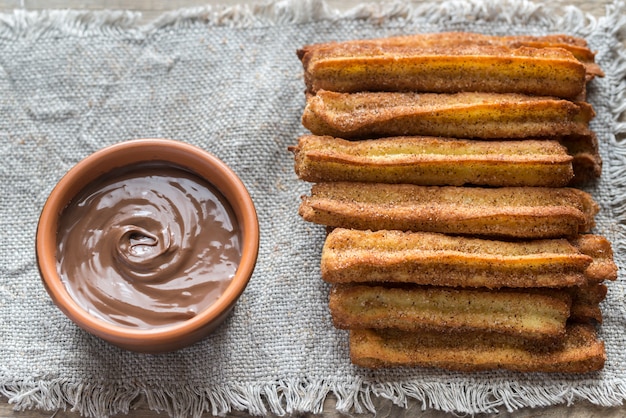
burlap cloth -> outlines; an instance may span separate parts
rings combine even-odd
[[[99,416],[125,412],[138,396],[144,395],[152,409],[165,409],[172,415],[196,415],[242,409],[254,414],[320,411],[327,394],[335,393],[339,410],[364,411],[372,408],[372,396],[384,396],[401,405],[413,397],[428,408],[471,413],[571,402],[582,398],[601,405],[619,405],[626,396],[626,319],[624,275],[609,287],[600,334],[606,345],[608,359],[602,372],[578,376],[492,372],[465,374],[422,369],[370,371],[351,366],[348,356],[347,333],[333,329],[327,306],[328,286],[321,281],[318,262],[325,229],[303,222],[296,213],[300,198],[311,187],[295,177],[289,147],[304,130],[299,122],[304,103],[302,68],[294,52],[302,45],[319,41],[447,30],[463,30],[497,34],[531,34],[566,33],[587,38],[607,76],[592,82],[589,97],[598,115],[591,124],[598,135],[605,164],[602,180],[590,190],[602,207],[595,232],[611,239],[622,273],[626,254],[626,145],[614,136],[626,132],[617,115],[625,110],[626,57],[617,36],[625,26],[626,5],[616,2],[602,19],[594,19],[573,8],[555,10],[524,1],[472,1],[460,0],[412,6],[401,4],[358,8],[341,15],[316,1],[284,2],[253,8],[201,9],[172,12],[150,25],[138,26],[129,14],[60,12],[33,14],[18,12],[0,17],[0,392],[19,408],[72,408],[86,415]],[[249,189],[258,209],[262,239],[256,272],[232,316],[214,335],[187,349],[164,355],[143,355],[120,350],[80,330],[52,304],[40,281],[34,257],[34,236],[40,210],[52,187],[71,166],[102,146],[142,137],[166,137],[188,142],[211,151],[235,169]]]

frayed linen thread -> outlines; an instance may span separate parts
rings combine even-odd
[[[67,409],[85,416],[102,417],[128,413],[139,399],[143,399],[149,408],[157,412],[165,412],[171,417],[199,417],[207,413],[216,416],[223,416],[234,411],[246,411],[252,415],[263,416],[270,414],[282,416],[300,413],[322,413],[325,399],[332,393],[336,399],[335,407],[339,412],[354,413],[376,412],[372,398],[376,396],[384,398],[401,407],[406,407],[408,403],[417,401],[422,410],[433,409],[463,414],[498,413],[503,407],[510,412],[526,407],[543,407],[559,404],[570,405],[577,401],[585,400],[600,406],[615,406],[621,404],[626,394],[625,384],[616,390],[600,387],[555,385],[551,386],[522,387],[513,380],[496,384],[476,381],[469,385],[444,382],[417,382],[371,383],[361,379],[352,381],[325,379],[306,381],[292,379],[269,384],[219,386],[202,388],[193,386],[161,387],[142,387],[130,385],[117,386],[103,383],[83,383],[65,380],[56,380],[34,384],[27,390],[21,384],[14,385],[6,384],[0,387],[0,394],[8,397],[18,411],[35,408],[46,410]]]

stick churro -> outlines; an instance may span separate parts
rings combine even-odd
[[[305,71],[305,83],[309,91],[314,93],[320,90],[344,92],[371,91],[406,91],[452,93],[462,91],[509,92],[560,97],[574,99],[584,91],[586,81],[594,76],[597,65],[589,69],[593,72],[588,75],[585,65],[563,46],[576,50],[579,54],[585,50],[579,46],[560,42],[560,48],[544,47],[555,44],[545,39],[527,40],[513,38],[508,42],[503,38],[490,37],[460,33],[445,33],[370,40],[354,41],[306,46],[298,52]],[[590,60],[588,54],[583,59]]]
[[[482,289],[465,289],[438,287],[413,287],[404,288],[358,285],[336,285],[331,289],[329,306],[335,327],[344,329],[369,328],[383,329],[390,328],[412,331],[434,331],[495,332],[509,334],[531,339],[560,338],[565,332],[565,324],[570,314],[571,296],[566,293],[552,290],[540,292],[517,290],[508,290],[493,291]]]
[[[512,187],[490,189],[448,186],[432,187],[398,184],[362,183],[348,182],[334,182],[313,184],[310,196],[304,196],[299,209],[300,215],[307,221],[332,227],[340,227],[367,230],[395,230],[437,232],[453,234],[519,238],[547,238],[576,235],[588,231],[593,226],[598,207],[589,194],[577,189],[566,188]]]
[[[496,139],[559,136],[589,133],[588,124],[595,114],[590,104],[583,102],[576,102],[548,97],[527,96],[519,94],[471,93],[442,94],[424,93],[365,92],[349,94],[319,90],[316,95],[307,95],[307,102],[302,118],[302,124],[315,135],[327,135],[348,139],[359,139],[395,136],[439,136],[443,137]]]
[[[596,333],[593,327],[585,324],[573,324],[568,326],[565,336],[552,344],[538,344],[534,341],[497,333],[460,333],[410,332],[387,329],[383,330],[361,329],[350,331],[350,354],[352,362],[357,365],[370,368],[404,366],[436,367],[453,370],[473,371],[500,369],[529,372],[583,373],[602,369],[606,358],[603,342],[597,339]]]
[[[349,141],[332,137],[307,135],[300,138],[297,147],[292,147],[295,157],[295,171],[302,180],[313,182],[348,181],[390,183],[405,183],[421,185],[450,185],[461,186],[467,184],[489,186],[528,186],[561,187],[567,185],[573,177],[572,158],[558,141],[531,140],[519,141],[483,141],[425,137],[400,137],[358,141]]]
[[[567,51],[585,66],[587,81],[596,76],[604,76],[603,70],[595,63],[595,53],[589,49],[587,42],[582,38],[562,34],[542,36],[519,35],[513,36],[493,36],[474,33],[458,32],[444,32],[441,33],[418,34],[377,39],[354,40],[307,45],[298,50],[297,54],[301,61],[305,70],[305,82],[310,91],[316,91],[315,80],[320,77],[314,67],[322,66],[322,73],[334,67],[341,69],[352,68],[356,69],[356,74],[350,74],[350,79],[356,79],[358,75],[365,78],[355,65],[358,62],[377,61],[376,65],[380,71],[387,64],[387,76],[397,76],[404,70],[405,78],[411,75],[410,57],[431,57],[435,63],[445,64],[445,58],[458,60],[464,56],[479,61],[481,56],[496,61],[507,54],[521,56],[523,52],[516,54],[510,50],[522,47],[537,49],[550,48],[543,64],[547,64],[550,54],[555,54],[554,49]],[[509,63],[503,62],[501,67],[508,75],[513,71],[526,71],[526,68],[519,68],[519,61]],[[560,61],[564,56],[567,63],[558,62],[566,74],[573,70],[569,67],[570,57],[559,50],[555,57]],[[393,66],[384,58],[404,58],[405,64]],[[491,68],[484,68],[485,60],[469,67],[489,72],[495,70]],[[539,75],[536,71],[527,73],[527,77],[537,79]],[[516,79],[512,78],[509,82],[514,89]],[[493,50],[495,56],[489,57],[488,52]],[[379,76],[377,81],[385,83]],[[370,79],[365,83],[373,83]]]
[[[514,288],[557,288],[583,285],[589,282],[585,272],[594,260],[592,256],[583,253],[564,239],[538,240],[515,242],[506,242],[464,237],[456,237],[433,233],[390,231],[364,231],[336,228],[327,237],[322,250],[321,263],[322,280],[332,283],[410,283],[414,284],[457,287]]]

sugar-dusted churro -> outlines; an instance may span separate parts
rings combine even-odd
[[[606,357],[603,341],[598,340],[594,327],[584,324],[570,324],[562,340],[558,339],[551,344],[536,344],[536,341],[499,333],[455,332],[446,333],[434,332],[411,332],[388,329],[384,330],[360,329],[350,330],[350,354],[352,362],[357,365],[369,368],[404,366],[434,367],[453,370],[470,371],[501,369],[524,372],[581,373],[599,370],[603,368]]]
[[[406,283],[437,286],[487,288],[557,288],[587,284],[586,271],[593,261],[593,257],[583,253],[564,239],[538,240],[515,242],[505,242],[475,238],[451,236],[436,233],[389,231],[364,231],[336,228],[327,237],[322,250],[321,263],[321,273],[324,280],[331,283]]]
[[[462,91],[503,92],[514,92],[535,95],[555,96],[574,99],[584,91],[586,81],[594,76],[599,68],[593,61],[593,55],[581,46],[542,38],[502,38],[466,33],[442,33],[379,39],[342,42],[305,46],[298,53],[305,71],[305,83],[309,92],[324,90],[343,92],[372,91],[406,91],[452,93]],[[589,74],[586,66],[572,52],[589,63]]]
[[[540,339],[561,337],[565,332],[565,324],[570,314],[571,298],[569,294],[553,290],[540,292],[508,289],[497,291],[481,289],[469,289],[413,286],[400,288],[396,287],[361,285],[334,285],[330,293],[329,307],[335,326],[342,329],[371,328],[381,329],[390,328],[412,331],[435,331],[494,332],[510,334],[526,338]]]
[[[414,185],[346,182],[314,183],[310,196],[304,196],[298,212],[307,221],[332,227],[340,227],[367,230],[393,230],[437,232],[455,234],[521,238],[546,238],[576,235],[581,232],[586,232],[593,226],[598,207],[589,194],[577,189],[567,188],[511,187],[491,188],[440,186],[418,186]]]
[[[321,90],[315,95],[307,95],[307,102],[302,118],[302,124],[315,135],[327,135],[348,139],[359,139],[395,136],[435,136],[461,138],[480,138],[491,139],[524,138],[584,134],[589,131],[588,124],[595,114],[590,104],[583,102],[575,102],[549,97],[528,96],[519,94],[466,92],[453,94],[381,92],[341,93]]]
[[[299,138],[298,145],[290,149],[294,152],[296,173],[303,180],[313,182],[348,181],[390,183],[405,183],[421,185],[437,185],[530,186],[561,187],[567,185],[573,177],[572,158],[564,147],[556,140],[490,141],[466,140],[430,137],[399,137],[357,141],[349,141],[328,136],[305,135]]]
[[[416,34],[378,39],[367,39],[306,45],[297,51],[305,71],[305,82],[310,90],[316,90],[316,80],[323,77],[324,73],[330,73],[330,81],[347,72],[350,79],[365,78],[370,85],[376,82],[386,85],[391,84],[380,78],[381,72],[389,77],[399,77],[401,73],[407,79],[418,69],[412,68],[411,64],[421,59],[429,70],[433,71],[433,64],[445,65],[446,58],[461,62],[463,70],[482,69],[486,75],[498,69],[509,75],[521,71],[534,80],[545,78],[554,80],[557,75],[548,76],[541,71],[549,62],[551,55],[564,74],[573,74],[575,66],[570,65],[571,58],[563,50],[568,52],[586,67],[586,80],[605,75],[595,61],[595,53],[589,49],[587,42],[582,38],[562,34],[542,36],[523,35],[505,36],[494,36],[463,32],[443,32],[439,33]],[[520,57],[526,53],[530,61],[544,58],[535,71],[520,67]],[[364,64],[374,61],[377,73],[364,78],[363,69],[355,64],[359,63]],[[502,82],[509,83],[514,89],[519,87],[514,84],[518,79],[512,77]],[[485,68],[485,63],[489,61],[501,64],[492,68]],[[543,57],[533,50],[549,48]],[[403,63],[393,65],[390,58],[400,59]],[[469,63],[461,60],[465,57],[479,62]],[[506,55],[514,57],[510,62],[503,61]],[[478,86],[485,88],[484,84],[477,82]],[[341,73],[332,72],[333,67]],[[526,48],[521,51],[513,51],[519,48]],[[496,73],[496,80],[502,77]],[[400,80],[404,85],[408,81]]]

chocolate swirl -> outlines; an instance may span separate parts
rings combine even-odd
[[[107,321],[130,327],[147,328],[168,325],[191,318],[217,300],[235,274],[241,255],[239,229],[231,209],[223,197],[207,182],[186,170],[162,164],[150,165],[115,171],[93,183],[79,194],[61,214],[57,250],[58,270],[72,298],[91,314]]]

